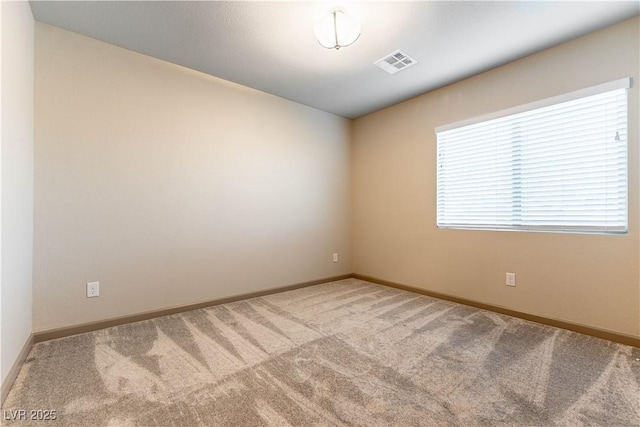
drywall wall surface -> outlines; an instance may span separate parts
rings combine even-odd
[[[350,121],[321,111],[41,23],[36,23],[35,139],[34,332],[237,295],[350,273]],[[85,298],[86,282],[100,282],[100,297]],[[339,253],[339,262],[333,263],[332,253]]]
[[[0,317],[1,341],[1,378],[3,382],[31,334],[32,328],[32,255],[33,233],[33,129],[34,21],[28,2],[3,2],[1,4],[1,50],[2,54],[1,69],[1,169],[1,262],[0,275],[1,313]]]
[[[354,120],[352,154],[353,234],[354,272],[467,299],[634,336],[640,336],[639,301],[639,131],[639,19],[635,18],[361,118]],[[610,81],[623,77],[633,77],[633,86],[629,91],[629,227],[627,235],[589,235],[504,231],[480,231],[437,229],[436,222],[436,145],[435,127]],[[505,272],[516,273],[516,288],[505,286]],[[428,61],[421,61],[421,66],[428,72]]]

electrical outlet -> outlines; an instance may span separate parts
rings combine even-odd
[[[87,298],[98,297],[99,295],[99,282],[89,282],[88,281],[86,290],[87,292]]]
[[[338,253],[334,253],[333,256],[333,262],[336,263],[338,262]]]
[[[509,286],[515,287],[516,285],[516,277],[515,273],[508,273],[507,271],[506,276],[506,285]]]

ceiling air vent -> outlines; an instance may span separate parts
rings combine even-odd
[[[419,62],[417,61],[402,51],[398,50],[390,54],[375,62],[374,65],[385,71],[390,74],[394,74],[411,66]]]

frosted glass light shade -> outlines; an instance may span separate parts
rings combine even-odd
[[[356,18],[347,14],[341,10],[334,10],[318,22],[315,27],[315,35],[321,45],[326,48],[339,50],[338,49],[351,45],[359,38],[361,29],[360,24]]]

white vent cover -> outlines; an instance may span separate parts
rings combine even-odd
[[[394,74],[411,66],[419,62],[411,57],[401,50],[398,50],[390,54],[375,62],[374,65],[385,71],[390,74]]]

